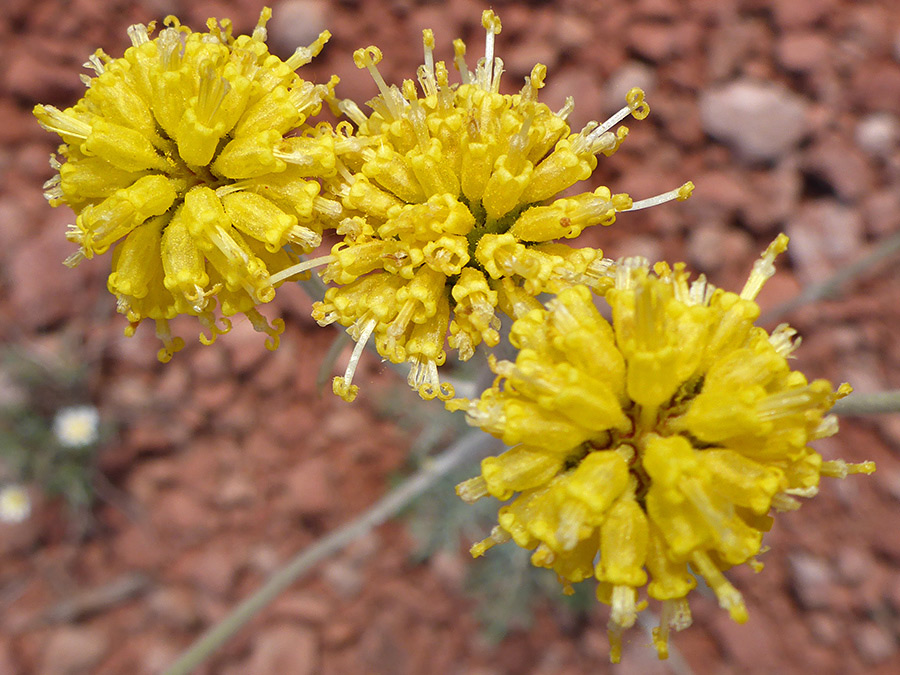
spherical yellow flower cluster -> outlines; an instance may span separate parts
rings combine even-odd
[[[487,48],[474,73],[467,70],[463,41],[454,42],[461,85],[450,85],[447,66],[433,60],[434,34],[424,30],[425,62],[418,70],[421,99],[412,80],[389,88],[375,66],[383,56],[376,46],[356,51],[355,64],[370,71],[382,93],[368,103],[374,112],[367,118],[352,101],[340,101],[339,108],[354,122],[356,143],[345,143],[338,153],[338,173],[325,187],[344,206],[344,217],[337,230],[345,239],[315,263],[328,265],[322,278],[337,283],[314,308],[314,316],[323,326],[335,322],[345,325],[360,347],[373,335],[379,354],[395,363],[410,362],[409,382],[424,398],[451,398],[453,387],[439,380],[437,368],[446,361],[445,345],[458,350],[460,360],[470,359],[477,345],[495,346],[499,340],[497,310],[510,314],[542,292],[555,292],[575,282],[600,284],[603,264],[601,251],[552,243],[556,239],[577,237],[586,226],[613,224],[617,213],[689,196],[692,184],[636,204],[625,194],[613,194],[605,187],[568,198],[556,198],[561,191],[592,175],[599,154],[612,155],[627,134],[626,127],[612,128],[629,115],[641,120],[650,112],[641,89],[632,89],[623,108],[603,124],[591,123],[578,133],[571,133],[566,121],[572,102],[556,113],[537,100],[547,68],[536,64],[518,95],[499,94],[502,61],[494,56],[494,39],[502,27],[493,11],[483,12]],[[359,388],[351,383],[358,352],[345,376],[334,379],[335,392],[351,401]],[[343,122],[337,133],[352,134],[352,126]]]
[[[308,117],[317,113],[333,85],[312,85],[293,72],[319,52],[329,36],[326,30],[311,47],[298,49],[286,62],[267,52],[265,25],[272,12],[265,8],[252,35],[233,37],[230,21],[208,21],[208,33],[193,32],[169,16],[162,31],[152,40],[153,26],[135,25],[128,30],[133,46],[116,60],[98,50],[86,64],[96,71],[82,100],[65,110],[39,104],[33,111],[43,127],[62,136],[64,164],[54,160],[58,173],[44,188],[52,205],[68,204],[78,216],[67,237],[81,248],[65,262],[71,266],[105,251],[117,241],[108,286],[131,324],[125,333],[130,335],[143,319],[153,319],[164,345],[158,357],[166,362],[184,343],[171,335],[168,320],[182,313],[196,316],[210,335],[200,335],[206,345],[231,328],[228,319],[213,316],[216,300],[224,316],[245,312],[257,330],[269,333],[268,346],[275,348],[283,322],[270,327],[255,306],[270,301],[283,278],[276,275],[298,260],[289,247],[307,252],[321,242],[318,212],[339,212],[341,205],[319,196],[320,184],[312,179],[335,171],[334,140],[329,128],[303,127]],[[300,136],[284,136],[297,128],[305,129]]]
[[[724,578],[721,571],[745,562],[757,567],[763,532],[771,527],[770,509],[787,510],[799,507],[796,497],[814,496],[820,477],[872,472],[875,464],[826,461],[807,443],[836,433],[837,418],[825,414],[835,401],[851,391],[847,384],[834,391],[824,379],[811,382],[788,366],[795,331],[783,324],[770,334],[753,324],[760,311],[754,300],[764,281],[774,272],[773,258],[786,247],[787,237],[781,234],[760,258],[740,295],[714,288],[701,277],[690,284],[683,265],[650,267],[644,258],[623,258],[610,272],[614,286],[604,295],[612,311],[612,325],[596,309],[589,289],[580,285],[562,291],[542,309],[529,310],[513,324],[510,340],[519,351],[515,362],[491,360],[498,380],[478,399],[449,401],[448,408],[466,410],[468,422],[502,439],[512,449],[482,461],[481,475],[459,485],[456,491],[468,502],[488,495],[512,502],[500,508],[497,525],[490,537],[472,547],[473,556],[510,539],[533,552],[532,564],[554,570],[565,587],[593,576],[599,581],[598,599],[611,605],[609,631],[612,661],[619,660],[622,630],[633,625],[645,602],[639,600],[638,589],[662,603],[661,622],[653,637],[661,659],[667,655],[668,631],[690,625],[687,595],[701,576],[736,622],[748,618],[740,593]]]

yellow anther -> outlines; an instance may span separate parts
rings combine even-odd
[[[633,87],[626,95],[626,100],[631,111],[632,116],[636,119],[640,120],[644,119],[649,115],[650,109],[649,105],[645,100],[645,94],[643,90],[637,87]]]
[[[488,9],[483,11],[482,18],[482,24],[485,29],[494,34],[499,34],[501,31],[501,23],[499,18],[492,10]]]
[[[679,201],[685,201],[691,196],[693,191],[695,187],[691,181],[688,181],[678,189],[676,200]]]
[[[433,31],[430,29],[423,29],[423,43],[426,50],[433,50],[435,46],[435,40]]]
[[[367,47],[354,50],[353,57],[354,62],[359,69],[370,68],[379,63],[383,57],[381,50],[377,47],[373,45]]]
[[[538,63],[532,68],[529,81],[532,88],[536,90],[543,88],[545,85],[544,81],[547,73],[547,68],[544,64]]]

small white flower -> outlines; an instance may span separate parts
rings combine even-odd
[[[19,523],[25,520],[29,517],[32,508],[30,499],[28,493],[24,487],[20,485],[8,485],[0,489],[0,521],[8,523]]]
[[[53,423],[53,431],[60,444],[66,447],[82,447],[96,442],[98,438],[99,414],[96,408],[92,406],[75,406],[62,409],[58,411]]]

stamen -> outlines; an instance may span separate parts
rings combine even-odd
[[[304,248],[309,249],[315,249],[321,242],[321,235],[309,228],[302,225],[294,225],[285,234],[287,240]]]
[[[419,81],[426,96],[430,96],[437,93],[437,85],[435,75],[433,53],[435,42],[433,31],[430,29],[423,29],[424,64],[419,75]]]
[[[86,256],[83,250],[79,250],[67,257],[63,262],[64,265],[69,268],[74,268],[84,260]]]
[[[568,96],[565,101],[564,105],[555,115],[565,121],[574,109],[574,99],[572,96]]]
[[[479,499],[485,497],[489,494],[486,483],[483,477],[479,475],[473,478],[467,480],[457,485],[455,489],[456,493],[461,499],[467,503],[473,503]]]
[[[126,31],[131,42],[134,47],[138,47],[145,43],[150,41],[148,27],[143,24],[134,24],[129,26]]]
[[[820,473],[823,475],[842,479],[851,474],[872,474],[876,469],[875,461],[867,461],[859,463],[848,463],[843,460],[824,461],[821,466]]]
[[[454,53],[454,64],[459,73],[463,84],[471,84],[471,74],[467,67],[465,60],[466,48],[465,43],[460,39],[456,39],[453,41]]]
[[[368,118],[361,110],[356,103],[349,99],[345,99],[338,102],[337,106],[339,111],[351,120],[358,126],[362,126],[367,122]]]
[[[313,58],[319,54],[332,35],[329,30],[324,30],[319,35],[317,39],[307,47],[298,47],[291,56],[286,59],[285,64],[292,70],[296,70],[304,65],[308,64]]]
[[[156,335],[163,343],[163,347],[158,351],[157,356],[158,360],[163,363],[168,363],[176,352],[180,351],[184,346],[184,340],[179,337],[173,337],[170,330],[168,321],[164,319],[156,319]]]
[[[351,383],[365,346],[373,331],[378,321],[373,318],[366,323],[359,332],[356,343],[346,370],[343,377],[335,377],[333,381],[333,392],[347,402],[352,402],[356,397],[359,390],[358,386]]]
[[[728,611],[731,618],[738,623],[745,623],[748,619],[747,610],[741,594],[724,576],[706,552],[696,551],[691,557],[691,563],[715,593],[718,599],[720,607]]]
[[[741,299],[754,300],[764,284],[775,272],[774,261],[777,256],[786,250],[789,240],[788,236],[781,232],[754,264],[749,278],[740,294]]]
[[[485,51],[485,55],[478,84],[483,89],[492,91],[494,79],[494,42],[495,35],[501,33],[501,23],[499,17],[491,10],[484,10],[482,16],[482,24],[486,31]]]
[[[680,631],[690,626],[692,621],[689,605],[686,597],[663,600],[659,626],[653,629],[652,636],[660,660],[668,659],[668,644],[670,628]]]
[[[771,333],[768,340],[778,355],[787,358],[791,358],[791,354],[800,344],[802,338],[797,337],[797,331],[785,323],[778,325]]]
[[[651,198],[646,199],[633,203],[630,208],[619,210],[623,211],[635,211],[659,205],[673,200],[684,201],[690,197],[695,185],[690,180],[678,188]]]
[[[315,267],[328,264],[336,260],[335,256],[329,255],[325,255],[301,262],[290,267],[286,268],[275,274],[269,277],[269,282],[273,285],[296,274],[304,272]]]
[[[83,64],[83,67],[92,69],[96,74],[97,76],[102,75],[105,71],[105,67],[100,57],[101,51],[97,50],[98,51],[89,56],[87,61]]]
[[[285,324],[283,320],[279,318],[272,321],[270,326],[265,317],[253,307],[244,313],[250,321],[255,331],[268,334],[265,345],[268,350],[273,351],[278,347],[280,340],[279,336],[285,330]]]
[[[62,135],[72,136],[85,141],[92,132],[92,127],[71,114],[66,113],[51,105],[36,105],[35,110],[40,126],[49,131]]]
[[[505,530],[499,526],[494,526],[489,537],[473,545],[470,549],[470,554],[475,558],[482,556],[488,550],[494,546],[505,543],[511,540],[511,535]]]
[[[232,327],[231,321],[225,317],[219,317],[218,322],[211,312],[198,314],[198,319],[203,326],[210,332],[209,338],[205,333],[201,332],[198,340],[203,344],[208,346],[214,343],[219,336],[228,333]]]
[[[402,87],[403,94],[410,106],[408,117],[413,127],[419,147],[423,152],[427,150],[429,146],[429,136],[425,118],[425,114],[418,102],[417,94],[414,83],[410,80],[404,80]]]
[[[264,42],[267,40],[267,32],[265,26],[272,16],[272,10],[268,7],[264,7],[261,12],[257,24],[252,33],[252,39],[257,41]]]
[[[399,98],[396,92],[387,85],[376,66],[383,58],[381,50],[375,46],[370,46],[365,48],[361,48],[355,51],[353,55],[354,62],[359,69],[366,68],[372,77],[381,93],[383,100],[389,111],[394,118],[399,118],[402,112],[399,107],[395,97]]]
[[[231,87],[228,81],[219,75],[218,69],[212,61],[206,60],[200,67],[201,72],[198,92],[197,111],[198,121],[207,126],[211,126],[215,116]]]

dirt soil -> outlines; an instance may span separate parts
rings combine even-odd
[[[280,312],[289,324],[278,352],[270,353],[245,321],[211,348],[191,343],[166,366],[156,362],[157,343],[148,325],[129,340],[105,286],[109,256],[68,269],[59,263],[74,250],[63,235],[72,212],[48,207],[40,192],[57,139],[39,128],[29,112],[37,101],[68,107],[82,94],[81,65],[98,46],[118,57],[128,45],[126,26],[175,14],[196,29],[210,16],[233,18],[237,31],[251,31],[261,6],[257,2],[6,0],[0,20],[0,341],[39,353],[64,352],[89,366],[92,400],[115,431],[103,448],[100,470],[120,495],[98,504],[89,536],[74,537],[62,505],[35,496],[35,513],[21,525],[0,525],[0,674],[156,673],[295,552],[366,510],[407,467],[411,437],[379,412],[397,377],[367,355],[359,379],[364,391],[352,406],[315,387],[319,365],[335,334],[315,326],[301,288],[281,290],[270,316]],[[601,160],[595,180],[641,199],[693,180],[698,187],[689,202],[621,216],[614,226],[584,237],[612,257],[640,253],[652,259],[683,260],[725,288],[739,289],[755,257],[780,230],[792,236],[791,248],[760,300],[770,309],[871,251],[900,226],[900,4],[887,0],[676,0],[511,2],[492,3],[504,23],[496,52],[505,60],[504,91],[516,91],[536,60],[549,67],[543,97],[554,109],[574,94],[573,127],[610,114],[633,84],[645,87],[652,109],[613,158]],[[539,608],[534,626],[493,645],[480,632],[460,580],[471,561],[465,551],[412,564],[410,540],[402,523],[390,522],[317,568],[246,627],[198,673],[246,674],[363,673],[575,674],[588,673],[900,673],[900,415],[842,419],[840,435],[820,445],[825,456],[878,462],[876,475],[824,482],[820,496],[776,520],[760,575],[742,568],[729,574],[748,601],[750,621],[737,627],[710,597],[693,599],[695,625],[672,640],[690,671],[658,663],[646,635],[632,631],[620,667],[609,668],[604,606],[579,622],[563,621],[553,605]],[[413,77],[421,58],[421,28],[434,28],[440,58],[450,59],[452,38],[468,40],[470,60],[481,50],[480,2],[286,0],[275,3],[269,42],[284,56],[326,27],[335,35],[304,77],[322,82],[334,71],[343,79],[338,92],[362,102],[375,95],[375,85],[351,63],[352,49],[379,44],[386,55],[380,69],[390,83]],[[862,392],[900,387],[900,277],[896,256],[847,285],[835,297],[807,305],[785,316],[805,338],[794,363],[809,376],[849,382]]]

